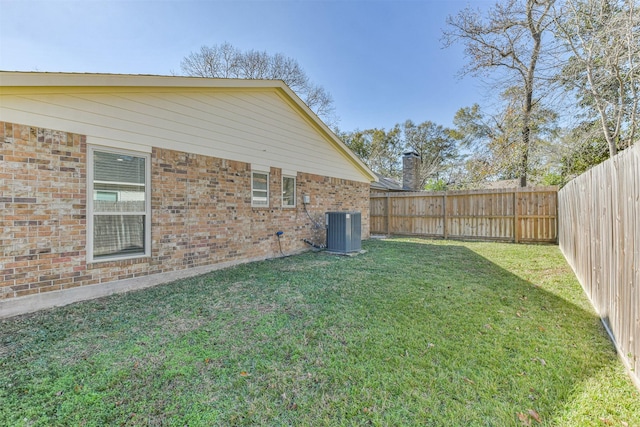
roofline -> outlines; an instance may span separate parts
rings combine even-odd
[[[87,73],[52,72],[36,72],[0,71],[0,86],[19,87],[134,87],[185,87],[218,88],[237,88],[241,87],[254,88],[274,88],[277,82],[284,84],[281,80],[211,78],[182,76],[174,76],[131,74]]]
[[[151,88],[185,88],[230,89],[267,89],[274,90],[278,93],[304,116],[318,131],[326,136],[338,151],[347,157],[353,165],[373,182],[378,181],[377,177],[370,168],[351,151],[346,145],[301,99],[298,95],[281,80],[216,78],[150,75],[52,72],[30,72],[0,71],[0,87],[54,87],[108,87],[113,88],[117,87],[128,88],[138,87]]]

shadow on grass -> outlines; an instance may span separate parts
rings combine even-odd
[[[0,346],[0,424],[15,425],[117,424],[122,425],[448,425],[600,425],[602,416],[635,425],[640,406],[628,404],[617,414],[589,413],[590,400],[580,400],[581,385],[619,363],[597,316],[572,302],[582,294],[566,265],[558,264],[556,247],[393,240],[364,242],[367,253],[353,258],[316,253],[250,264],[138,292],[101,299],[1,321]]]

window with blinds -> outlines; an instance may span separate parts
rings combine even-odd
[[[122,151],[109,151],[91,147],[89,151],[89,238],[88,259],[99,260],[115,257],[145,256],[149,254],[150,233],[149,172],[149,155]]]

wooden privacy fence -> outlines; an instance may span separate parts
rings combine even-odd
[[[640,143],[637,143],[617,156],[593,168],[567,184],[558,194],[560,215],[559,246],[605,325],[636,385],[640,389]]]
[[[542,242],[555,243],[557,239],[557,187],[507,189],[436,192],[407,192],[370,194],[370,234],[405,235],[415,235],[459,239],[471,239],[525,242]]]

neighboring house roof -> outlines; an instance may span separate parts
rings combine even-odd
[[[378,179],[378,182],[373,182],[371,185],[371,189],[385,191],[403,191],[402,184],[398,181],[392,178],[386,177],[380,174],[374,172]]]
[[[282,80],[221,79],[169,76],[30,72],[4,72],[0,74],[0,120],[87,135],[87,142],[124,148],[148,150],[154,146],[176,149],[251,163],[252,165],[281,167],[284,173],[297,170],[364,182],[376,181],[377,177],[317,116]]]

